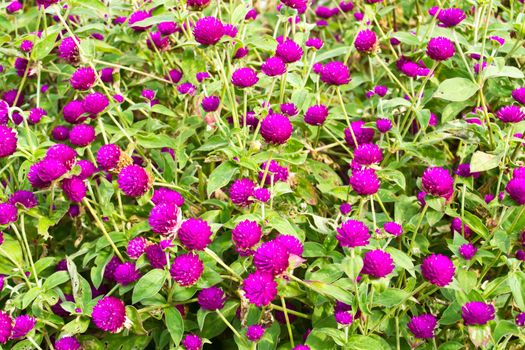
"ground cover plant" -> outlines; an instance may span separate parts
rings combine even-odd
[[[524,128],[525,6],[521,0],[421,1],[366,0],[362,1],[141,0],[13,0],[0,3],[0,349],[182,349],[311,350],[346,349],[524,349],[525,340],[525,203]]]

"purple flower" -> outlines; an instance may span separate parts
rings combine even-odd
[[[177,91],[182,94],[187,94],[193,96],[195,92],[196,88],[194,85],[189,82],[185,82],[177,86]]]
[[[292,254],[300,257],[303,253],[304,249],[304,247],[302,243],[297,237],[290,235],[285,235],[281,234],[275,238],[275,241],[285,247],[286,250],[288,254]]]
[[[377,38],[376,34],[372,31],[368,29],[362,30],[357,33],[354,44],[355,48],[360,52],[370,53],[374,51],[377,46]]]
[[[525,203],[525,178],[517,178],[515,177],[509,181],[505,189],[506,191],[509,195],[516,203],[520,205],[524,205]]]
[[[395,222],[386,222],[383,227],[386,232],[392,235],[397,237],[403,234],[403,229],[401,225]]]
[[[79,52],[78,47],[75,41],[72,37],[67,37],[62,40],[59,45],[58,50],[59,57],[70,63],[74,63],[78,62],[79,58]],[[81,42],[77,37],[76,42]]]
[[[322,39],[318,38],[310,38],[305,42],[305,46],[316,48],[314,49],[319,50],[323,47],[324,43]]]
[[[172,203],[179,207],[183,206],[185,201],[183,196],[178,192],[174,190],[166,188],[156,188],[151,200],[156,205],[162,203]]]
[[[55,349],[56,350],[80,350],[81,345],[76,338],[68,336],[69,337],[63,337],[58,340],[54,343]]]
[[[525,326],[525,312],[521,312],[523,313],[518,314],[515,319],[515,322],[518,327],[522,327]]]
[[[438,196],[448,198],[452,196],[454,189],[454,180],[449,171],[443,168],[439,167],[430,167],[425,170],[422,177],[422,186],[424,191],[434,196]]]
[[[354,160],[357,164],[364,165],[369,165],[376,164],[381,162],[383,158],[381,150],[377,145],[370,143],[366,143],[364,144],[359,144],[357,148],[355,149],[354,154]]]
[[[0,310],[0,344],[5,344],[9,339],[12,333],[13,321],[10,316],[6,313]]]
[[[376,126],[378,130],[382,133],[385,133],[392,129],[392,122],[388,119],[381,118],[376,120]]]
[[[29,123],[33,124],[33,125],[37,124],[41,121],[42,117],[47,115],[47,111],[41,108],[32,108],[30,112],[28,118]]]
[[[270,114],[264,118],[261,123],[261,135],[266,142],[278,145],[286,143],[291,136],[293,132],[293,127],[291,123],[287,117],[281,114]]]
[[[210,74],[207,72],[199,72],[197,73],[196,74],[196,78],[198,82],[201,82],[209,78],[210,78]]]
[[[388,87],[379,85],[374,87],[374,92],[381,97],[384,97],[388,92]]]
[[[248,251],[259,242],[262,235],[262,231],[260,226],[254,221],[244,220],[237,224],[232,231],[232,239],[238,251],[242,252],[246,252]]]
[[[478,248],[471,243],[464,243],[466,244],[462,244],[459,249],[459,252],[464,259],[467,260],[471,260],[477,252]]]
[[[127,251],[128,256],[132,258],[133,259],[138,259],[145,251],[147,242],[145,238],[139,236],[134,238],[128,242]]]
[[[58,125],[53,128],[51,133],[54,140],[59,141],[64,141],[68,139],[69,139],[69,128],[66,126],[62,125]]]
[[[251,273],[244,279],[242,288],[244,292],[245,297],[249,300],[249,302],[259,307],[266,306],[276,297],[277,293],[277,284],[274,280],[272,275],[270,274],[259,271],[254,272],[256,273]]]
[[[189,334],[184,337],[184,338],[181,343],[185,350],[201,350],[203,345],[202,341],[200,337],[194,334]],[[208,1],[209,4],[209,0],[205,0]]]
[[[340,211],[342,215],[346,215],[350,213],[352,210],[352,205],[349,203],[342,203],[340,206]]]
[[[342,224],[340,228],[337,228],[337,233],[336,238],[339,242],[342,247],[347,247],[351,248],[368,245],[371,237],[368,227],[364,223],[360,221],[349,219]]]
[[[11,155],[16,152],[17,146],[17,136],[13,129],[6,126],[0,125],[0,158],[7,157]]]
[[[271,197],[271,194],[269,190],[265,188],[256,188],[253,193],[253,197],[258,201],[265,203],[269,201]]]
[[[432,254],[424,259],[421,265],[421,270],[423,277],[431,283],[439,287],[445,287],[452,282],[455,272],[455,267],[452,261],[449,257],[439,254]]]
[[[301,60],[303,55],[303,51],[301,47],[296,43],[292,40],[287,38],[287,39],[282,41],[278,43],[275,54],[279,57],[286,63],[292,63]]]
[[[197,255],[191,253],[187,253],[178,256],[175,258],[170,269],[170,273],[173,279],[180,285],[184,287],[190,286],[196,283],[200,277],[204,269],[204,265]]]
[[[163,37],[161,33],[159,32],[151,32],[153,33],[149,33],[146,42],[147,46],[150,50],[155,51],[155,48],[159,50],[160,51],[165,51],[169,49],[170,45],[169,37]]]
[[[63,114],[65,121],[72,124],[77,124],[82,122],[88,118],[83,114],[87,111],[84,110],[83,102],[79,100],[73,100],[64,105]]]
[[[255,187],[255,183],[250,180],[246,178],[242,178],[244,179],[239,179],[234,182],[230,188],[230,197],[231,201],[235,204],[243,207],[248,205],[253,202],[249,199],[253,194]]]
[[[109,104],[107,97],[104,94],[97,92],[90,94],[86,95],[83,102],[83,107],[86,112],[93,114],[98,114],[105,110]]]
[[[478,301],[474,301],[472,302],[467,302],[462,308],[462,317],[466,325],[485,325],[489,321],[495,319],[495,310],[493,305]]]
[[[135,31],[144,31],[149,28],[149,26],[145,26],[145,27],[135,25],[135,23],[137,23],[141,21],[151,17],[151,13],[147,11],[141,10],[134,12],[130,15],[128,22],[128,25]]]
[[[372,169],[366,168],[359,170],[354,170],[350,179],[350,184],[353,190],[357,192],[360,195],[371,195],[376,193],[380,187],[380,182],[374,170]]]
[[[23,4],[18,1],[19,0],[15,0],[10,2],[6,9],[8,13],[13,13],[17,12],[23,8]]]
[[[119,284],[125,286],[139,279],[140,277],[140,273],[137,269],[134,263],[130,262],[126,262],[119,265],[115,270],[113,274],[114,280]]]
[[[369,275],[373,277],[380,278],[385,277],[393,271],[395,267],[391,258],[390,254],[379,249],[369,251],[364,255],[363,260],[363,268],[361,272],[365,274]]]
[[[81,67],[74,72],[70,80],[71,85],[75,90],[79,90],[84,91],[90,89],[93,85],[95,83],[96,77],[94,70],[90,67]]]
[[[26,315],[21,315],[16,318],[13,325],[11,338],[14,339],[18,339],[23,337],[33,329],[36,323],[36,319],[30,316]]]
[[[450,58],[455,54],[455,50],[454,43],[448,39],[444,37],[435,37],[430,39],[427,46],[427,52],[428,57],[436,61],[444,61]]]
[[[237,36],[238,32],[238,31],[237,27],[233,25],[228,23],[229,24],[224,24],[223,29],[224,27],[224,35],[234,38]]]
[[[177,69],[173,69],[168,72],[168,76],[165,78],[175,84],[177,84],[181,79],[183,75],[183,73]]]
[[[457,217],[452,220],[451,225],[451,231],[453,232],[457,232],[462,235],[464,235],[467,239],[472,234],[472,230],[467,225],[462,222],[461,218]]]
[[[298,344],[300,345],[296,345],[292,350],[311,350],[311,349],[308,345]]]
[[[14,205],[19,204],[23,205],[25,208],[29,209],[34,207],[38,205],[38,201],[36,197],[32,192],[23,190],[20,190],[16,191],[11,195],[8,202]]]
[[[18,210],[16,206],[12,204],[5,202],[7,203],[0,203],[0,225],[7,225],[16,221],[18,217]]]
[[[109,68],[103,68],[100,72],[100,78],[102,81],[103,82],[108,83],[112,83],[113,81],[113,68],[107,67]]]
[[[470,169],[471,168],[470,164],[466,163],[462,164],[460,164],[454,173],[461,177],[472,177],[476,178],[480,176],[480,173],[478,172],[472,173]]]
[[[250,341],[255,342],[261,339],[263,336],[265,332],[265,328],[263,326],[256,324],[247,327],[246,334],[247,337]]]
[[[308,1],[306,0],[281,0],[281,2],[285,5],[290,8],[295,9],[301,14],[305,12],[307,8],[307,5]]]
[[[348,311],[336,311],[334,315],[337,323],[344,326],[347,326],[353,323],[353,315]]]
[[[356,145],[353,138],[352,131],[354,135],[358,144],[367,143],[371,143],[375,134],[374,129],[370,128],[364,127],[365,122],[361,120],[351,122],[351,131],[349,127],[344,130],[345,136],[345,140],[350,147],[355,147]]]
[[[163,269],[167,264],[167,260],[166,255],[160,246],[161,245],[155,244],[153,244],[146,247],[145,250],[146,257],[150,263],[151,266],[156,269]]]
[[[52,146],[47,150],[46,154],[46,158],[55,159],[59,161],[69,170],[74,166],[76,162],[76,158],[77,154],[75,150],[70,147],[66,145],[61,144],[57,144]]]
[[[525,105],[525,87],[521,87],[512,91],[512,96],[515,101],[523,105]]]
[[[187,249],[192,250],[204,250],[211,242],[210,238],[212,234],[211,229],[209,225],[205,220],[194,218],[190,218],[183,222],[179,230],[178,237],[180,241]]]
[[[83,147],[87,146],[94,141],[96,137],[95,128],[89,125],[83,124],[74,125],[70,132],[69,138],[71,143],[72,144],[79,147]]]
[[[191,8],[195,10],[201,10],[205,8],[210,4],[210,0],[188,0],[187,3],[187,5]]]
[[[199,19],[195,24],[193,30],[193,34],[197,42],[203,45],[214,45],[221,39],[224,34],[224,26],[221,21],[214,17],[210,16]]]
[[[176,22],[168,21],[166,22],[162,22],[158,24],[157,28],[160,33],[167,36],[175,33],[180,30]]]
[[[327,107],[325,105],[319,104],[320,105],[316,105],[309,107],[305,114],[304,119],[305,123],[315,126],[319,126],[323,124],[327,117],[329,112]]]
[[[261,170],[258,174],[258,178],[261,182],[264,177],[266,171],[266,175],[265,184],[269,185],[273,182],[275,183],[280,181],[285,182],[288,180],[289,173],[288,168],[280,166],[278,162],[272,159],[269,164],[265,162],[261,164]]]
[[[325,64],[320,71],[320,80],[329,85],[334,85],[338,86],[348,84],[351,80],[350,76],[350,72],[347,66],[343,63],[338,61],[333,61],[335,62],[330,62]]]
[[[108,144],[102,146],[97,153],[96,161],[100,168],[106,171],[110,171],[117,168],[119,160],[121,155],[121,151],[120,147],[114,144]]]
[[[286,67],[285,63],[280,57],[274,56],[269,58],[263,63],[261,67],[261,71],[266,75],[271,77],[283,75],[286,71]]]
[[[341,0],[339,4],[339,6],[343,12],[350,12],[354,9],[354,5],[352,1],[350,0],[349,0],[345,2],[345,0]]]
[[[198,303],[202,309],[212,311],[219,310],[223,308],[227,298],[226,297],[223,290],[214,286],[209,288],[205,288],[200,291],[198,295]]]
[[[206,96],[208,97],[204,97],[201,103],[202,108],[207,112],[213,112],[217,110],[220,104],[220,98],[216,96]]]
[[[256,71],[248,67],[243,68],[239,68],[234,71],[232,75],[231,81],[233,85],[239,88],[245,88],[250,87],[256,84],[259,80]]]
[[[83,180],[77,177],[74,177],[69,179],[63,179],[61,183],[61,187],[64,192],[64,194],[70,201],[75,202],[80,202],[86,197],[87,188]]]
[[[3,93],[2,98],[8,105],[12,107],[16,105],[17,107],[21,107],[24,103],[24,95],[22,92],[18,94],[18,89],[12,89]]]
[[[266,272],[275,275],[277,275],[285,271],[288,267],[288,261],[289,255],[286,247],[277,241],[275,240],[271,240],[262,244],[255,252],[253,262],[258,271]]]
[[[421,339],[430,339],[435,336],[434,332],[437,325],[437,321],[436,317],[430,314],[423,314],[421,315],[412,317],[408,325],[409,329],[416,338]]]
[[[496,113],[497,118],[506,123],[517,123],[525,119],[525,114],[521,109],[519,106],[513,105],[508,105],[510,106],[505,106],[499,109]]]
[[[453,27],[457,25],[463,21],[466,17],[464,11],[458,8],[446,8],[444,9],[440,9],[439,13],[438,13],[437,17],[440,22],[440,26],[445,27]]]
[[[98,301],[92,312],[92,320],[96,327],[104,331],[107,331],[113,333],[118,333],[123,328],[126,318],[126,314],[125,305],[123,301],[115,297],[107,296]]]
[[[178,206],[173,203],[169,202],[163,202],[154,206],[151,211],[149,217],[148,221],[151,228],[153,232],[158,233],[164,235],[170,235],[177,232],[179,229],[181,217],[181,212]]]
[[[151,186],[150,177],[145,169],[137,165],[128,165],[122,169],[118,175],[117,184],[118,182],[119,187],[124,193],[125,195],[133,197],[139,197],[143,195],[148,191]]]

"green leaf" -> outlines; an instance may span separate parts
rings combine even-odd
[[[490,234],[487,228],[479,218],[469,212],[465,211],[463,217],[463,219],[466,225],[478,234],[484,238],[488,238]]]
[[[182,338],[184,331],[184,322],[180,313],[175,307],[170,307],[165,309],[165,318],[166,326],[171,336],[172,340],[176,346],[178,346]]]
[[[370,349],[379,350],[386,350],[391,348],[385,347],[385,344],[380,341],[369,336],[355,334],[350,336],[347,343],[345,347],[346,350],[372,350]]]
[[[309,284],[312,288],[317,291],[321,294],[328,296],[348,304],[352,304],[354,298],[350,293],[343,289],[337,286],[319,281],[305,281],[305,283]]]
[[[387,247],[386,250],[391,256],[394,262],[395,266],[398,266],[406,270],[413,276],[415,276],[414,265],[410,257],[405,253],[400,250],[397,249],[392,247]]]
[[[168,108],[160,104],[155,104],[151,109],[153,112],[169,116],[174,117],[177,115]]]
[[[409,296],[409,293],[403,290],[394,288],[390,288],[377,295],[374,299],[374,302],[380,305],[387,307],[391,307],[399,304]]]
[[[156,149],[165,147],[176,148],[176,144],[174,138],[170,136],[162,134],[150,134],[146,135],[138,134],[134,136],[136,137],[138,144],[145,148]]]
[[[51,289],[59,285],[68,281],[69,281],[70,277],[68,272],[66,271],[58,271],[49,276],[46,280],[43,285],[43,288],[47,290]]]
[[[355,281],[361,271],[361,270],[363,266],[363,261],[361,257],[360,256],[356,256],[354,257],[345,257],[341,263],[340,265],[342,269],[351,280]]]
[[[166,270],[155,269],[150,271],[140,278],[136,284],[133,290],[132,299],[132,303],[135,304],[145,299],[152,297],[158,293],[164,284],[169,275]]]
[[[238,170],[237,165],[232,161],[226,161],[213,170],[209,177],[207,187],[207,193],[208,197],[214,192],[219,189],[225,186],[229,183],[233,176]]]
[[[480,151],[476,151],[473,155],[471,159],[471,163],[470,164],[472,172],[480,172],[492,169],[497,167],[500,163],[501,155],[494,155],[486,153]]]
[[[479,86],[468,79],[456,77],[442,81],[434,95],[434,97],[449,101],[459,102],[460,101],[465,101],[474,95],[478,90]]]
[[[36,43],[31,53],[32,59],[36,60],[40,60],[46,57],[52,50],[53,49],[57,39],[59,32],[57,31],[58,32],[48,34],[44,39]]]
[[[525,277],[517,275],[520,272],[514,272],[509,275],[507,282],[510,289],[512,293],[514,301],[521,311],[525,311]],[[522,277],[520,282],[520,277]]]
[[[484,70],[483,74],[484,78],[499,77],[506,77],[518,79],[523,79],[524,75],[522,71],[517,67],[509,66],[498,67],[497,65],[491,65]]]

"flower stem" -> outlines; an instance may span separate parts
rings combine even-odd
[[[292,349],[294,346],[293,333],[291,327],[288,315],[288,311],[286,306],[284,297],[282,296],[280,296],[281,304],[283,308],[284,316],[285,316],[286,324],[290,341]]]

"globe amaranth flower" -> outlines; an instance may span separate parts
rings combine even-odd
[[[285,247],[286,250],[288,254],[290,254],[298,256],[302,256],[304,249],[303,243],[296,237],[292,235],[280,234],[275,239],[275,241]]]
[[[509,195],[516,203],[520,205],[524,205],[525,203],[525,178],[517,177],[515,177],[509,181],[505,189],[506,191]]]
[[[236,50],[234,55],[233,58],[236,59],[240,59],[246,56],[249,52],[249,48],[247,47],[241,47]]]
[[[113,333],[118,333],[123,328],[126,318],[126,314],[125,305],[123,301],[115,297],[108,296],[99,300],[93,309],[92,314],[92,320],[96,327],[104,331],[107,331]]]
[[[355,48],[360,52],[371,53],[376,49],[377,45],[377,38],[376,34],[372,31],[368,29],[362,30],[357,33],[354,44]]]
[[[395,222],[386,222],[383,227],[386,232],[396,237],[402,235],[403,231],[403,229],[401,225]]]
[[[165,37],[159,32],[153,32],[148,34],[146,42],[148,48],[153,51],[156,49],[160,51],[165,51],[169,49],[170,48],[170,44],[169,37]]]
[[[240,206],[246,206],[252,203],[252,199],[251,201],[250,198],[253,194],[255,187],[255,183],[249,179],[243,178],[244,179],[239,179],[234,182],[230,188],[230,198],[233,203]]]
[[[80,168],[80,173],[76,177],[82,180],[85,180],[89,178],[96,172],[97,172],[97,169],[93,163],[87,160],[80,160],[76,163]]]
[[[436,61],[444,61],[450,58],[455,54],[455,50],[454,43],[448,39],[444,37],[435,37],[430,39],[427,45],[427,50],[426,52],[428,57]]]
[[[300,345],[296,345],[292,350],[311,350],[311,349],[308,345],[298,344]]]
[[[523,105],[525,105],[525,87],[521,87],[514,89],[512,92],[512,96],[515,101]]]
[[[58,47],[58,51],[59,57],[66,61],[70,63],[75,63],[79,61],[79,50],[77,45],[72,37],[65,37],[60,43]],[[76,42],[81,42],[77,37]]]
[[[341,227],[337,228],[337,233],[336,238],[339,242],[342,247],[347,247],[351,248],[368,245],[371,237],[368,227],[362,222],[357,220],[350,219],[342,223]]]
[[[69,137],[71,144],[79,147],[83,147],[87,146],[95,140],[96,136],[95,128],[89,125],[83,124],[74,125],[70,131]]]
[[[374,170],[372,169],[367,168],[359,170],[354,170],[350,179],[350,184],[353,190],[360,195],[371,195],[376,193],[380,187],[380,182]]]
[[[103,81],[101,82],[109,83],[113,83],[114,79],[113,78],[113,68],[108,67],[106,68],[101,69],[100,74],[100,79]]]
[[[235,245],[237,250],[241,252],[249,252],[255,245],[259,243],[262,233],[261,227],[255,221],[245,220],[237,224],[232,231],[232,239]]]
[[[376,120],[376,126],[378,130],[382,133],[385,133],[392,129],[392,123],[389,119],[381,118]]]
[[[128,196],[134,197],[138,197],[143,195],[150,189],[151,185],[151,180],[150,176],[145,169],[137,165],[129,165],[123,168],[118,175],[117,183],[118,183],[120,189]]]
[[[305,123],[310,124],[308,125],[318,126],[322,125],[328,116],[329,112],[327,107],[325,105],[319,104],[320,105],[316,105],[309,107],[305,114],[304,119]]]
[[[167,22],[162,22],[158,24],[157,28],[159,32],[163,35],[164,35],[168,36],[177,32],[181,30],[180,29],[176,22],[170,21],[165,21]]]
[[[264,327],[258,324],[254,324],[247,327],[246,331],[246,335],[249,340],[253,342],[259,341],[264,335],[265,331]]]
[[[192,250],[204,250],[211,242],[210,238],[212,234],[211,228],[208,223],[204,220],[196,218],[190,218],[183,222],[179,230],[178,237],[180,241],[187,249]]]
[[[184,350],[201,350],[203,345],[202,341],[200,337],[194,334],[189,334],[184,337],[184,338],[181,343]]]
[[[34,125],[39,123],[43,117],[47,115],[47,111],[41,108],[32,108],[27,118],[29,123]]]
[[[18,142],[17,136],[13,129],[3,125],[0,125],[0,158],[7,157],[11,155],[16,152],[17,146],[17,140]]]
[[[66,145],[61,144],[57,144],[50,147],[46,152],[46,158],[58,160],[68,170],[72,169],[76,162],[77,153],[74,149]]]
[[[180,70],[176,69],[173,69],[169,71],[167,76],[165,78],[175,84],[177,84],[182,78],[183,74]]]
[[[519,106],[513,105],[508,105],[510,106],[505,106],[499,109],[496,113],[497,118],[506,123],[517,123],[525,119],[525,114],[521,109]]]
[[[262,244],[255,252],[253,261],[254,265],[258,271],[266,272],[275,275],[277,275],[283,272],[287,269],[289,264],[288,260],[289,256],[287,248],[276,240],[272,240]]]
[[[455,267],[452,261],[449,257],[439,254],[432,254],[424,259],[421,265],[421,271],[424,278],[431,283],[439,287],[444,287],[451,283],[453,279],[455,272]]]
[[[284,61],[279,57],[278,56],[274,56],[269,58],[263,63],[261,67],[261,71],[266,75],[271,77],[283,75],[286,71],[286,65]]]
[[[484,325],[489,321],[495,319],[495,310],[493,305],[478,301],[474,301],[472,302],[467,302],[462,308],[462,317],[466,325]]]
[[[165,252],[162,249],[159,244],[153,244],[146,246],[146,247],[144,251],[149,262],[152,267],[156,269],[163,269],[167,264],[167,260]]]
[[[211,0],[189,0],[186,2],[189,7],[194,10],[201,10],[205,8],[210,4]]]
[[[228,24],[224,24],[224,35],[228,36],[232,38],[235,38],[238,33],[238,28],[235,26],[231,24],[227,23]]]
[[[18,217],[18,210],[16,206],[12,204],[5,202],[7,203],[0,203],[0,225],[7,225],[16,221]]]
[[[293,127],[289,119],[285,116],[281,114],[270,114],[264,118],[261,123],[261,135],[266,142],[277,145],[286,143],[291,136],[293,132]]]
[[[204,269],[204,265],[197,255],[192,253],[188,253],[177,256],[174,260],[170,269],[170,273],[173,279],[180,285],[184,287],[190,286],[196,283],[200,277]]]
[[[447,8],[443,9],[440,9],[437,17],[439,21],[439,26],[444,27],[453,27],[457,25],[463,21],[466,17],[464,11],[458,8]]]
[[[363,267],[361,273],[369,275],[373,277],[380,278],[385,277],[393,271],[395,267],[392,259],[389,253],[383,251],[379,249],[369,251],[364,255],[363,260]]]
[[[8,341],[11,336],[13,325],[13,321],[10,316],[6,313],[0,310],[0,344],[4,344]]]
[[[462,222],[461,218],[457,217],[452,220],[451,225],[451,230],[452,232],[456,232],[460,234],[465,236],[467,238],[471,236],[472,232],[471,228]]]
[[[471,168],[470,164],[466,163],[462,163],[464,164],[459,164],[455,172],[454,173],[459,176],[462,177],[472,177],[476,178],[480,176],[480,173],[478,172],[471,172]]]
[[[345,140],[350,147],[355,147],[359,144],[370,143],[373,139],[375,133],[374,130],[375,129],[364,127],[365,122],[361,120],[351,122],[351,131],[349,127],[344,130],[345,136]],[[356,145],[353,137],[352,132],[358,144]]]
[[[459,254],[466,260],[471,260],[477,252],[478,250],[478,248],[471,243],[464,243],[466,244],[462,244],[459,249]]]
[[[117,168],[122,151],[121,151],[120,147],[114,144],[108,144],[102,146],[97,153],[96,160],[100,168],[106,171],[111,171]]]
[[[245,296],[250,302],[258,307],[266,306],[276,297],[277,293],[277,284],[271,274],[260,271],[256,271],[255,273],[251,273],[244,279],[242,288]]]
[[[162,203],[172,203],[179,207],[183,206],[185,202],[184,197],[178,192],[169,188],[165,188],[161,187],[154,190],[154,193],[151,200],[156,205]]]
[[[525,326],[525,312],[521,312],[523,313],[519,313],[515,318],[515,322],[518,327],[522,327]]]
[[[310,38],[306,40],[305,44],[306,45],[304,46],[316,48],[314,49],[319,50],[323,47],[324,43],[322,39],[318,38]]]
[[[200,81],[200,83],[209,78],[210,78],[210,74],[207,72],[197,72],[196,74],[196,78],[199,83]]]
[[[141,21],[151,17],[151,13],[147,11],[141,10],[137,11],[136,11],[131,14],[128,21],[128,25],[135,31],[144,31],[150,27],[148,26],[139,26],[134,24],[137,23]]]
[[[118,284],[125,286],[139,279],[140,277],[140,273],[133,262],[126,262],[125,263],[119,264],[113,273],[114,279]]]
[[[16,318],[13,325],[11,337],[13,339],[17,339],[22,338],[33,329],[36,323],[36,319],[30,316],[26,315],[21,315]]]
[[[56,350],[80,350],[81,346],[81,345],[76,338],[69,336],[65,337],[63,337],[58,340],[54,343],[54,346]]]
[[[13,0],[8,4],[6,8],[7,12],[11,14],[17,12],[23,8],[23,4],[17,0]]]
[[[335,61],[334,62],[330,62],[323,65],[320,71],[320,80],[325,83],[329,85],[341,86],[349,83],[351,79],[349,69],[343,62]]]
[[[258,174],[258,178],[261,182],[264,177],[266,171],[266,175],[265,184],[270,185],[272,182],[275,183],[280,181],[285,182],[287,181],[289,174],[288,168],[280,166],[278,162],[274,160],[271,160],[270,163],[264,161],[261,165],[261,169]]]
[[[178,232],[179,228],[181,224],[181,218],[182,214],[178,206],[173,203],[169,202],[161,202],[153,207],[150,213],[148,220],[150,226],[153,232],[158,233],[164,235],[170,235]]]
[[[23,92],[18,93],[18,89],[12,89],[7,91],[2,94],[2,99],[11,107],[15,106],[20,107],[24,104],[25,97]]]
[[[66,174],[68,170],[61,161],[50,157],[45,157],[42,161],[38,162],[31,166],[28,174],[28,178],[33,187],[40,188],[46,187],[53,181],[57,179]]]
[[[284,103],[280,105],[280,109],[282,113],[288,116],[294,116],[298,114],[298,110],[295,104],[293,103]]]
[[[303,51],[301,47],[295,42],[288,38],[278,43],[276,48],[275,55],[280,58],[286,63],[292,63],[301,60],[303,55]]]
[[[447,198],[451,197],[454,190],[454,180],[449,171],[443,168],[439,167],[430,167],[425,170],[422,177],[422,186],[424,191],[434,196],[438,196]]]
[[[224,34],[224,26],[222,22],[218,19],[212,16],[208,16],[200,19],[195,23],[193,30],[193,34],[197,42],[203,45],[214,45],[221,39]]]
[[[256,84],[259,80],[256,71],[248,67],[239,68],[234,71],[232,75],[231,81],[233,85],[239,88],[245,88],[250,87]]]
[[[206,96],[208,97],[204,97],[201,103],[202,108],[207,112],[213,112],[217,110],[220,104],[220,98],[216,96]]]
[[[213,311],[222,309],[227,299],[223,290],[214,286],[209,288],[205,288],[200,291],[198,295],[198,303],[201,308],[205,310]]]
[[[103,94],[99,92],[95,92],[85,96],[83,103],[83,107],[86,112],[90,113],[95,115],[100,113],[106,109],[109,104],[108,98]]]
[[[185,82],[177,86],[177,91],[182,94],[187,94],[193,96],[195,92],[196,89],[194,85],[189,82]],[[152,101],[152,103],[155,102],[157,101]]]
[[[143,237],[138,236],[132,239],[128,242],[127,251],[128,256],[133,259],[138,259],[145,251],[147,243],[147,240]]]
[[[350,203],[344,202],[346,203],[342,203],[339,208],[342,215],[346,215],[350,213],[352,210],[352,205]]]
[[[74,72],[70,78],[70,82],[73,89],[78,90],[84,91],[90,89],[96,81],[96,76],[94,70],[90,67],[81,67]]]
[[[300,15],[306,11],[308,5],[308,1],[306,0],[281,0],[282,3],[288,7],[293,8],[291,9],[296,9]]]
[[[12,205],[20,204],[24,206],[25,208],[29,209],[34,207],[38,205],[38,201],[36,197],[33,192],[22,190],[18,190],[13,193],[9,198],[9,203],[14,204]]]
[[[336,311],[334,314],[336,322],[341,325],[346,326],[347,326],[353,323],[353,315],[348,311]]]
[[[379,95],[380,97],[384,97],[388,92],[388,88],[386,86],[376,85],[373,90],[375,94]]]
[[[430,339],[435,336],[434,332],[437,325],[437,318],[430,314],[423,314],[421,315],[412,317],[410,321],[407,326],[414,336],[415,338],[422,339]]]
[[[253,197],[258,201],[263,203],[267,203],[270,199],[271,198],[271,194],[269,190],[266,188],[256,188],[253,193]]]
[[[364,165],[369,165],[376,164],[381,162],[383,158],[381,149],[376,144],[368,143],[363,144],[359,144],[354,152],[354,160],[357,164]]]
[[[63,112],[64,120],[72,124],[77,124],[82,122],[87,119],[87,115],[85,115],[86,111],[84,109],[83,102],[79,100],[72,100],[64,105]]]
[[[86,195],[87,189],[85,182],[81,179],[77,177],[74,177],[69,179],[63,179],[61,183],[61,187],[64,192],[64,194],[70,201],[75,202],[80,202],[84,199]]]

